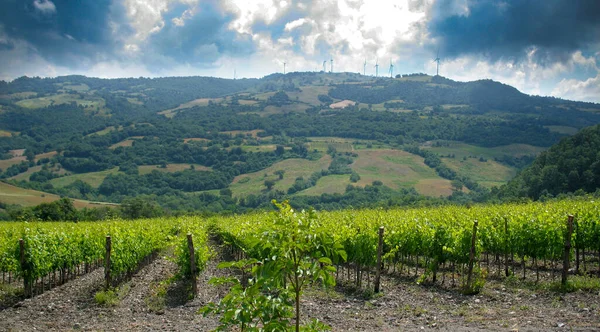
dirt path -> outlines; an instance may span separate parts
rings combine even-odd
[[[562,294],[549,291],[536,291],[520,286],[508,287],[505,283],[489,280],[481,294],[474,296],[464,296],[455,289],[446,289],[416,285],[413,279],[404,280],[386,275],[382,277],[382,294],[365,298],[364,293],[355,296],[348,287],[344,288],[345,280],[334,290],[311,289],[307,291],[302,303],[303,318],[316,318],[331,326],[333,331],[412,331],[431,330],[454,331],[546,331],[551,330],[600,331],[600,295],[599,291]],[[205,318],[195,312],[207,302],[218,300],[225,292],[207,284],[212,276],[222,276],[225,272],[216,268],[217,261],[211,261],[198,280],[199,295],[191,301],[187,298],[189,284],[179,281],[167,282],[177,270],[175,264],[162,255],[155,261],[143,268],[128,282],[121,286],[123,295],[118,305],[111,307],[99,306],[94,299],[94,294],[103,287],[103,269],[97,270],[36,297],[22,301],[13,307],[0,311],[0,331],[69,331],[74,330],[99,331],[210,331],[217,326],[217,317]],[[157,296],[162,291],[163,296]]]
[[[26,299],[13,307],[0,311],[0,331],[68,331],[73,330],[96,331],[209,331],[217,326],[216,319],[196,314],[197,310],[209,301],[210,294],[201,291],[198,297],[188,302],[184,287],[188,285],[174,283],[168,288],[163,307],[158,310],[148,303],[153,299],[152,294],[161,281],[169,279],[177,270],[176,264],[161,256],[134,275],[132,280],[121,286],[125,294],[115,307],[104,307],[97,304],[94,299],[94,295],[103,286],[103,269],[99,269],[47,292],[32,299]],[[198,281],[199,290],[211,289],[207,282],[208,278],[217,271],[214,263],[209,265]]]

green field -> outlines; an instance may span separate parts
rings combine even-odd
[[[553,132],[556,132],[562,134],[572,135],[576,134],[579,130],[577,128],[565,126],[545,126],[544,127]]]
[[[15,134],[15,132],[4,130],[0,130],[0,137],[11,137],[14,132]]]
[[[0,183],[0,202],[11,205],[29,206],[33,206],[58,200],[61,198],[57,195],[46,193],[34,190],[20,188],[1,182]],[[118,204],[111,203],[95,202],[75,199],[73,201],[75,208],[110,206],[117,206]]]
[[[175,116],[180,110],[191,108],[197,106],[208,106],[209,102],[220,103],[225,100],[222,98],[202,98],[194,100],[182,104],[175,108],[164,110],[157,113],[166,117],[171,118]]]
[[[489,148],[472,145],[460,142],[448,141],[444,141],[443,144],[448,144],[448,146],[443,146],[437,147],[432,145],[432,141],[420,147],[436,153],[439,155],[443,155],[454,154],[456,158],[461,158],[470,156],[480,158],[478,157],[483,157],[487,159],[492,159],[495,157],[500,157],[503,155],[508,155],[518,157],[525,155],[538,154],[547,149],[526,144],[513,144]]]
[[[93,110],[99,109],[100,110],[104,109],[105,105],[105,102],[103,98],[92,96],[86,96],[85,99],[81,99],[79,94],[58,94],[52,96],[28,99],[21,100],[15,103],[18,105],[25,108],[34,109],[41,108],[49,106],[53,104],[67,104],[73,102],[77,103],[78,106],[82,106],[86,108],[90,108]]]
[[[103,171],[78,174],[75,174],[53,179],[49,181],[53,186],[58,188],[66,186],[76,181],[76,180],[80,180],[87,183],[94,188],[98,188],[104,180],[104,178],[110,174],[116,174],[118,171],[118,167],[112,168],[114,169]]]
[[[445,165],[452,169],[460,175],[468,177],[488,187],[506,183],[515,176],[517,172],[516,169],[489,159],[487,161],[483,162],[476,158],[467,158],[467,160],[463,160],[462,158],[441,158]]]
[[[191,164],[181,163],[183,164],[167,164],[165,169],[159,166],[161,165],[146,165],[138,166],[139,174],[141,175],[148,174],[155,170],[161,172],[166,172],[170,173],[182,171],[191,169]],[[197,171],[211,171],[212,169],[208,167],[196,164],[194,164],[194,169]]]
[[[415,187],[420,193],[431,196],[447,195],[451,193],[450,181],[449,181],[438,176],[435,171],[423,163],[423,158],[404,151],[387,149],[357,150],[358,157],[351,167],[361,178],[356,185],[370,185],[373,181],[380,180],[384,185],[394,188],[406,188]]]
[[[327,168],[331,162],[331,157],[326,155],[316,161],[312,161],[304,159],[287,159],[279,162],[263,170],[253,173],[245,174],[235,177],[230,187],[235,197],[243,197],[251,194],[258,195],[265,189],[264,180],[273,180],[277,182],[272,190],[281,190],[286,192],[293,184],[296,178],[302,176],[306,178],[313,173]],[[284,178],[278,181],[278,176],[273,173],[278,170],[285,170]]]
[[[69,90],[78,92],[82,92],[89,91],[90,89],[88,85],[82,83],[80,84],[76,84],[66,83],[64,84],[56,84],[61,86],[63,90]]]
[[[26,161],[26,158],[23,156],[18,156],[20,157],[15,157],[8,159],[0,160],[0,169],[5,170],[11,166],[14,165],[16,165],[22,162],[22,161]]]
[[[342,194],[345,192],[347,185],[352,184],[350,180],[350,175],[346,174],[340,175],[330,175],[320,178],[315,186],[304,190],[297,193],[294,195],[317,196],[325,193],[330,194],[338,193]]]
[[[321,105],[323,103],[318,100],[318,95],[327,95],[331,87],[323,86],[303,86],[299,89],[303,90],[300,92],[287,92],[288,96],[289,96],[290,100],[295,100],[315,106]]]
[[[29,177],[34,173],[40,171],[42,168],[42,166],[33,166],[35,167],[30,167],[27,171],[19,174],[15,176],[9,178],[9,180],[24,181],[29,181]]]
[[[97,135],[101,135],[99,136],[105,135],[116,129],[114,126],[110,126],[101,130],[87,135],[88,136]],[[119,130],[121,129],[120,127]]]

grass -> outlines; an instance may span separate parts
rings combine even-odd
[[[57,151],[51,151],[49,152],[48,152],[36,155],[34,161],[36,162],[41,159],[47,158],[51,158],[56,155],[57,155]]]
[[[377,180],[382,181],[385,185],[396,189],[414,187],[420,192],[433,196],[446,195],[451,193],[450,181],[441,178],[436,174],[434,170],[425,165],[422,157],[398,150],[385,149],[373,150],[362,150],[356,151],[358,158],[350,167],[360,175],[361,179],[356,184],[361,186],[368,185]]]
[[[57,178],[50,180],[50,182],[55,188],[59,188],[67,186],[78,180],[80,180],[87,183],[94,188],[98,188],[109,174],[116,174],[118,171],[118,166],[109,170],[104,171],[76,174],[66,176]]]
[[[461,175],[467,175],[472,179],[489,188],[504,184],[514,177],[518,171],[514,168],[497,162],[492,159],[506,155],[517,157],[525,155],[538,154],[546,148],[523,144],[513,144],[490,148],[481,147],[460,142],[449,141],[445,141],[446,146],[433,146],[431,142],[422,146],[422,148],[436,153],[441,156],[446,156],[452,154],[456,158],[442,158],[442,162]],[[482,157],[487,160],[485,163],[478,160]]]
[[[74,94],[62,93],[64,94],[59,94],[45,97],[26,99],[21,100],[15,103],[22,107],[32,109],[44,108],[53,104],[68,104],[74,101],[78,106],[82,106],[93,110],[98,109],[106,111],[105,108],[106,103],[103,98],[97,97],[88,96],[84,99],[80,98],[80,94]]]
[[[133,144],[134,140],[132,139],[126,139],[122,141],[114,144],[109,147],[109,149],[115,149],[118,147],[131,147]]]
[[[7,204],[12,204],[24,206],[34,206],[43,203],[47,203],[61,199],[58,195],[51,194],[35,190],[20,188],[0,181],[0,202]],[[83,200],[77,200],[73,200],[75,207],[80,209],[86,207],[88,208],[106,206],[113,207],[118,205],[112,203],[94,202]]]
[[[424,75],[420,76],[405,76],[401,78],[397,78],[394,80],[403,81],[409,81],[426,82],[430,82],[432,78],[432,76],[427,75]]]
[[[42,169],[42,166],[33,166],[35,167],[30,167],[27,171],[19,174],[12,177],[8,178],[10,180],[25,181],[29,181],[29,178],[33,173],[38,172]]]
[[[303,112],[311,106],[304,104],[292,103],[294,104],[284,105],[280,107],[269,105],[271,106],[266,106],[262,112],[248,112],[250,113],[254,113],[258,114],[262,116],[267,116],[275,114],[281,114],[299,112]]]
[[[182,163],[180,164],[167,164],[165,169],[159,166],[161,165],[148,165],[138,166],[139,174],[142,175],[148,174],[155,170],[161,172],[165,172],[170,173],[182,171],[191,169],[192,164]],[[212,169],[208,167],[196,164],[193,164],[195,171],[211,171]]]
[[[253,145],[242,145],[241,147],[243,151],[248,152],[271,152],[275,150],[277,145],[273,144],[266,144],[264,145],[257,145],[259,146]]]
[[[89,91],[90,89],[88,85],[81,83],[79,84],[66,84],[62,85],[62,89],[66,90],[70,90],[78,92],[82,92]]]
[[[323,86],[301,86],[301,92],[286,92],[291,100],[297,100],[301,102],[315,106],[321,105],[321,102],[318,98],[318,95],[327,95],[331,87]]]
[[[101,135],[99,136],[105,135],[111,132],[111,131],[118,130],[114,127],[116,126],[110,126],[98,131],[87,135],[85,136],[97,135]],[[120,130],[121,128],[117,129]]]
[[[544,126],[544,128],[546,128],[550,130],[552,132],[554,132],[562,134],[572,135],[576,134],[579,130],[579,129],[573,127],[565,126]]]
[[[466,156],[483,157],[487,159],[492,159],[495,157],[500,157],[503,155],[508,155],[518,157],[525,155],[538,154],[546,149],[546,148],[525,144],[513,144],[491,148],[481,147],[460,142],[452,141],[446,141],[443,143],[448,143],[448,146],[444,146],[438,147],[432,146],[431,142],[420,147],[426,149],[441,155],[455,154],[456,158],[461,158]]]
[[[94,299],[96,303],[102,306],[111,307],[118,305],[121,300],[130,292],[131,288],[131,284],[129,282],[124,284],[117,288],[113,288],[106,290],[99,291],[95,294]]]
[[[0,137],[11,137],[14,132],[5,130],[0,130]]]
[[[238,135],[249,136],[255,138],[259,138],[257,134],[265,131],[261,129],[254,129],[256,130],[247,131],[241,130],[223,131],[219,133],[223,134],[227,134],[231,136],[231,137],[235,137]]]
[[[345,174],[341,175],[330,175],[320,178],[315,186],[302,191],[297,193],[296,195],[319,196],[325,193],[329,194],[340,193],[340,194],[344,193],[348,184],[352,184],[349,174]]]
[[[169,109],[158,112],[158,114],[163,115],[169,118],[173,117],[181,110],[191,108],[197,106],[208,106],[209,102],[211,101],[215,103],[219,103],[223,102],[224,98],[200,98],[192,101],[181,104],[177,107],[172,109]]]
[[[442,158],[443,163],[458,173],[459,175],[468,176],[472,179],[483,184],[489,184],[506,183],[516,175],[516,169],[499,163],[489,159],[485,162],[480,161],[478,158],[468,158],[464,160],[461,158]]]
[[[184,143],[195,142],[210,142],[210,140],[205,138],[184,138],[183,141]]]
[[[14,165],[21,163],[22,161],[26,161],[26,157],[22,156],[18,156],[20,157],[15,157],[8,159],[0,160],[0,169],[5,170],[11,166]]]
[[[24,99],[33,97],[37,95],[37,92],[17,92],[19,93],[14,93],[10,94],[0,95],[0,99],[7,99],[11,100],[18,99]]]
[[[326,155],[316,161],[312,161],[304,159],[287,159],[279,162],[263,170],[253,173],[245,174],[237,176],[233,181],[230,187],[235,197],[244,197],[252,194],[256,195],[260,194],[263,189],[265,191],[264,180],[273,180],[277,182],[272,190],[281,190],[286,192],[293,184],[296,178],[301,176],[308,177],[313,173],[327,168],[331,162],[331,157]],[[278,170],[285,170],[284,179],[279,180],[277,175],[273,173]]]

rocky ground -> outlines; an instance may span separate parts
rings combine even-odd
[[[331,326],[333,331],[410,331],[414,330],[485,331],[495,330],[508,331],[546,331],[551,330],[600,331],[600,293],[596,291],[579,291],[565,294],[538,288],[522,282],[511,283],[489,280],[480,294],[472,296],[462,295],[457,288],[419,285],[413,279],[383,275],[382,280],[382,293],[376,295],[355,291],[342,280],[336,290],[309,289],[302,303],[302,312],[308,318],[316,318]],[[199,295],[191,301],[188,297],[190,285],[172,278],[177,269],[167,252],[139,271],[131,280],[120,287],[118,302],[112,306],[100,306],[93,297],[103,287],[103,270],[99,269],[30,299],[26,299],[0,312],[0,331],[67,331],[74,330],[97,331],[210,331],[218,325],[218,317],[197,315],[197,310],[210,301],[218,300],[226,291],[207,284],[210,277],[223,275],[225,271],[216,268],[216,262],[211,262],[198,279]]]

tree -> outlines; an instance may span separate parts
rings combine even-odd
[[[162,212],[158,206],[153,202],[140,198],[130,198],[123,201],[120,208],[123,218],[130,219],[147,218],[156,217],[162,214]]]
[[[243,261],[220,264],[220,267],[236,267],[252,275],[246,286],[238,279],[213,279],[211,283],[222,284],[228,283],[233,284],[229,292],[219,304],[210,303],[200,311],[206,313],[222,313],[220,330],[225,330],[234,325],[239,326],[241,331],[256,330],[262,324],[265,331],[285,331],[292,313],[291,306],[294,310],[295,332],[300,331],[300,300],[306,286],[317,283],[326,286],[335,286],[335,269],[332,265],[332,259],[345,261],[347,256],[341,244],[335,242],[332,236],[319,228],[321,224],[314,209],[308,212],[295,212],[287,202],[279,204],[273,201],[279,211],[274,217],[271,224],[258,236],[249,240],[249,252],[255,253],[259,256]],[[314,321],[306,329],[322,331],[328,327]]]
[[[268,179],[264,181],[264,184],[267,189],[267,190],[271,190],[274,186],[275,185],[275,181],[270,179]]]
[[[273,173],[276,175],[278,175],[279,180],[282,180],[284,178],[285,170],[278,170]]]
[[[458,180],[452,180],[451,182],[452,190],[455,191],[462,191],[464,185],[462,181]]]

